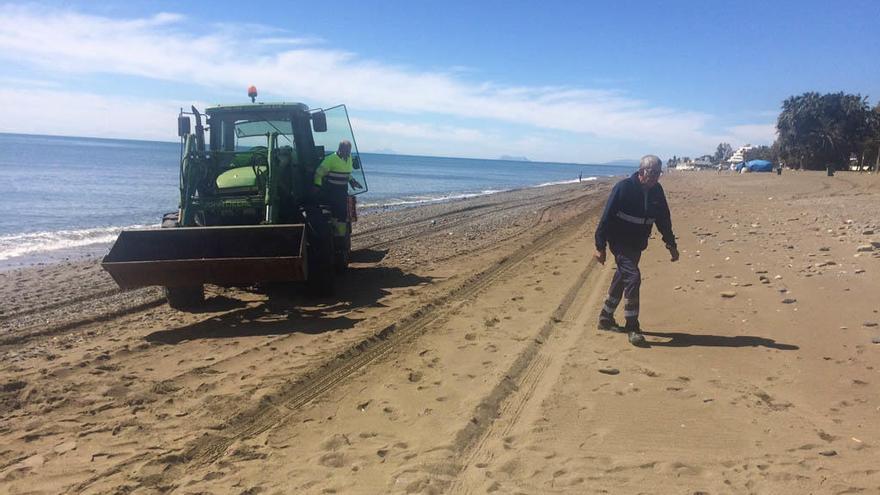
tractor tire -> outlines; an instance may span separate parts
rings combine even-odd
[[[319,297],[327,297],[332,296],[335,290],[335,270],[332,253],[332,236],[327,239],[310,242],[307,255],[308,273],[307,286],[311,295]]]
[[[187,287],[165,287],[164,291],[167,302],[171,308],[181,311],[193,311],[203,306],[204,302],[204,287],[202,285]],[[164,214],[162,219],[161,228],[179,228],[179,222],[178,213],[177,211]]]
[[[328,216],[311,214],[308,223],[309,228],[307,238],[307,268],[308,274],[306,283],[309,294],[318,297],[327,297],[333,295],[335,288],[334,243],[330,222]]]
[[[164,290],[167,301],[171,308],[181,311],[192,311],[204,306],[204,289],[203,285],[189,287],[165,287]]]
[[[344,237],[336,237],[334,240],[335,243],[334,248],[334,267],[337,274],[341,274],[347,271],[350,259],[351,245],[351,234],[347,233]]]

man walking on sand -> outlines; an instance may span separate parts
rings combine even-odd
[[[655,221],[674,263],[680,258],[672,229],[670,213],[663,189],[658,182],[662,172],[662,162],[656,155],[646,155],[641,159],[639,171],[619,182],[613,188],[595,233],[596,260],[603,265],[606,259],[606,242],[615,257],[616,269],[603,308],[599,316],[598,328],[602,330],[618,330],[618,326],[613,315],[623,296],[625,322],[624,331],[628,332],[630,344],[640,346],[647,345],[639,324],[639,293],[641,277],[638,265],[642,252],[647,246],[652,227]]]

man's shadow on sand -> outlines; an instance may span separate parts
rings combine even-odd
[[[320,298],[309,295],[303,284],[279,284],[250,290],[267,295],[267,299],[255,305],[221,296],[208,299],[205,307],[198,312],[231,311],[216,317],[182,327],[159,330],[145,336],[146,341],[173,345],[188,340],[277,335],[294,333],[315,334],[351,328],[359,321],[346,315],[357,308],[383,306],[381,299],[391,294],[391,289],[420,286],[430,283],[433,279],[405,272],[398,267],[367,266],[363,267],[352,267],[337,279],[335,294],[330,297]],[[381,260],[384,256],[384,251],[363,250],[353,252],[352,261],[369,263]]]
[[[754,336],[724,336],[705,334],[694,334],[679,332],[642,331],[646,337],[655,337],[669,340],[658,341],[654,340],[648,340],[645,347],[689,347],[693,346],[714,347],[765,347],[780,350],[798,350],[799,346],[791,344],[779,343],[772,339]]]

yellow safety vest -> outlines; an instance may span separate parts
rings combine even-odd
[[[344,160],[335,153],[325,158],[315,172],[314,183],[317,186],[322,186],[325,177],[328,184],[339,186],[347,186],[353,169],[353,163],[351,155],[348,159]]]

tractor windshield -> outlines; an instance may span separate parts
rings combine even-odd
[[[234,149],[237,151],[246,151],[256,146],[267,146],[269,134],[277,133],[279,145],[293,146],[294,140],[291,122],[288,120],[240,120],[234,122],[234,130],[235,140]]]

